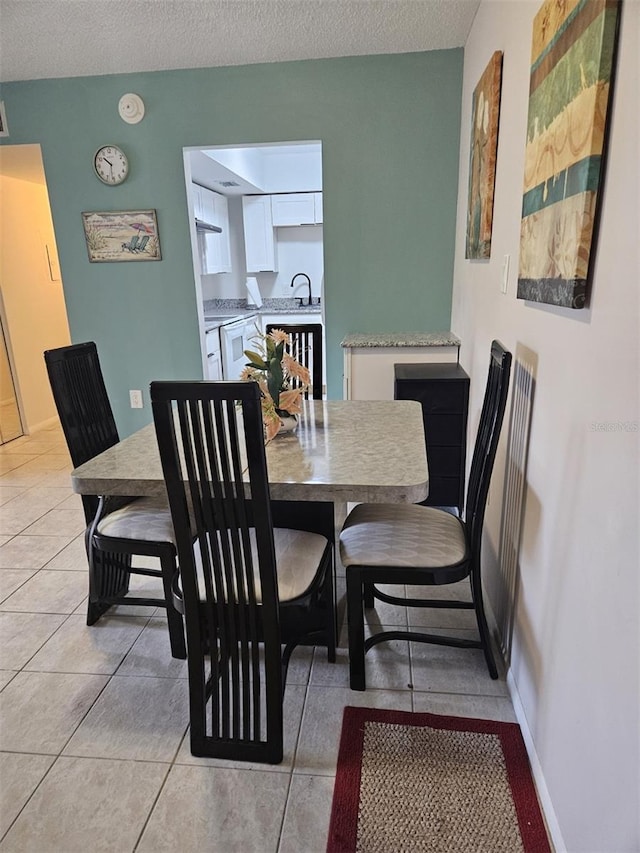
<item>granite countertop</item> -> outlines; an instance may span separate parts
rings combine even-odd
[[[205,316],[215,314],[219,312],[236,312],[240,315],[247,314],[275,314],[279,313],[292,314],[321,314],[322,308],[318,302],[310,306],[306,305],[300,306],[297,298],[265,298],[261,307],[248,304],[246,300],[238,299],[222,299],[204,300],[203,307]]]
[[[263,314],[275,314],[279,313],[292,314],[319,314],[322,310],[320,303],[315,303],[311,305],[299,305],[297,299],[265,299],[262,306],[258,309],[258,313]]]
[[[457,336],[450,332],[391,332],[389,333],[351,333],[346,335],[340,344],[344,348],[363,348],[424,347],[445,347],[452,346],[459,347],[462,343]]]

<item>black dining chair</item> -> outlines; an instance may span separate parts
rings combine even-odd
[[[151,382],[150,391],[160,455],[174,524],[180,567],[180,584],[175,586],[175,599],[184,611],[187,637],[191,751],[194,755],[278,764],[283,758],[283,695],[289,658],[295,646],[327,639],[329,661],[335,660],[335,611],[333,607],[333,541],[317,533],[273,527],[259,388],[254,382],[163,382]],[[191,540],[191,525],[195,525],[196,543]]]
[[[87,624],[92,626],[112,605],[151,606],[166,608],[172,657],[185,659],[186,649],[182,616],[173,605],[171,593],[173,579],[177,572],[176,555],[171,517],[166,498],[89,496],[83,494],[82,499],[87,527],[85,537],[89,569],[89,589]],[[73,465],[77,467],[119,442],[119,437],[106,389],[95,343],[87,342],[45,351],[44,356],[54,399]],[[143,597],[128,594],[131,573],[162,579],[163,597]],[[131,556],[155,557],[160,561],[160,569],[133,567]]]
[[[340,535],[340,555],[346,570],[350,685],[353,690],[365,690],[365,653],[373,646],[384,641],[397,639],[467,648],[482,648],[491,679],[498,676],[483,604],[481,570],[481,543],[486,501],[506,404],[512,356],[498,341],[493,341],[487,382],[469,478],[464,519],[435,507],[407,504],[388,505],[360,504],[348,515]],[[364,640],[364,609],[374,607],[374,599],[411,607],[475,609],[479,640],[404,630],[380,631]],[[466,578],[470,580],[470,598],[463,600],[408,598],[380,590],[377,585],[437,586],[456,583]]]
[[[323,347],[322,324],[311,323],[307,324],[284,324],[271,323],[266,326],[266,334],[275,329],[281,329],[290,336],[291,344],[290,350],[292,355],[302,365],[308,369],[311,375],[311,393],[306,392],[305,397],[319,400],[323,399]],[[298,380],[293,379],[294,387]]]

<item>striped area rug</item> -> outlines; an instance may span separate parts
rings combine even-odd
[[[345,707],[333,801],[327,853],[518,853],[550,853],[551,849],[535,791],[524,744],[518,724],[349,706]]]

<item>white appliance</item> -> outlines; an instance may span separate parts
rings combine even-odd
[[[225,380],[238,380],[248,360],[244,353],[246,349],[251,349],[253,345],[251,339],[256,335],[255,317],[247,317],[220,325],[220,338],[222,357],[223,376]]]

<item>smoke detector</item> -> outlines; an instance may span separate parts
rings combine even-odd
[[[137,124],[143,119],[145,112],[144,103],[138,94],[129,93],[122,96],[119,100],[118,109],[119,114],[123,121],[130,124]]]

